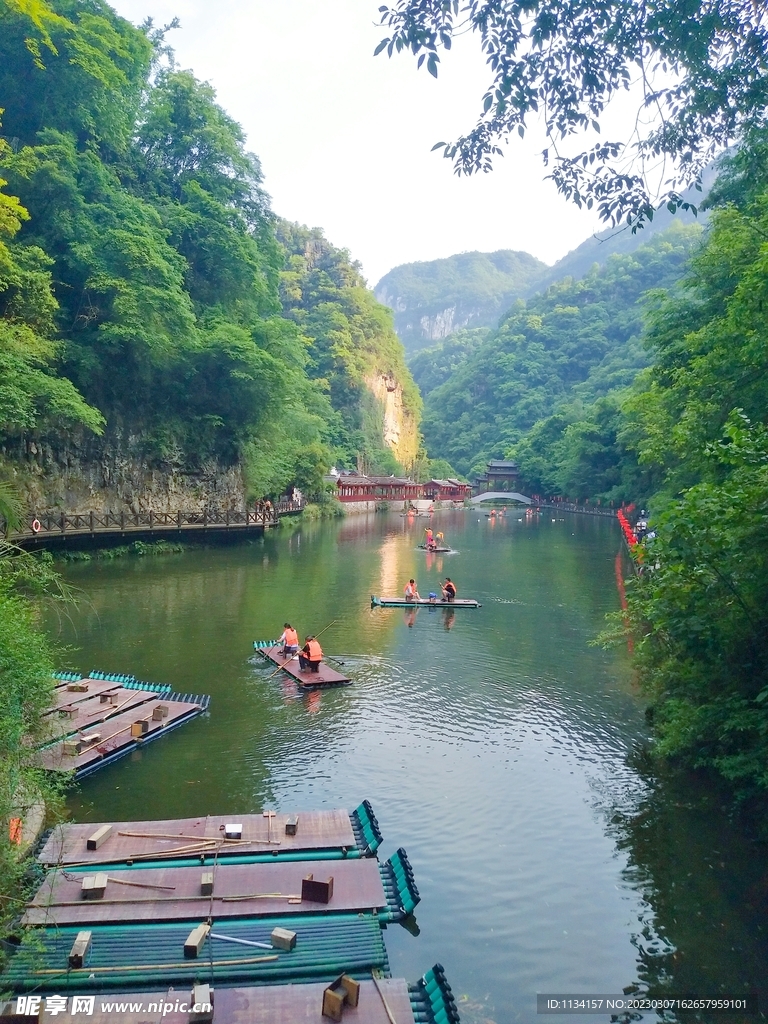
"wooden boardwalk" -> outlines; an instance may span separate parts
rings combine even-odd
[[[295,514],[303,510],[305,502],[282,502],[275,505],[271,510],[211,511],[140,512],[36,513],[27,517],[21,529],[8,535],[8,540],[27,546],[43,545],[46,541],[68,537],[115,536],[138,534],[178,535],[198,532],[217,533],[269,528],[275,526],[281,516]]]
[[[282,644],[271,647],[256,648],[260,654],[284,671],[294,679],[302,690],[307,690],[348,685],[352,680],[332,668],[324,660],[320,666],[318,672],[306,671],[301,670],[297,655],[292,658],[284,656]]]

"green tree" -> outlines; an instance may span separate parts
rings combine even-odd
[[[441,51],[450,49],[455,30],[475,33],[493,77],[483,97],[477,126],[452,143],[438,143],[460,174],[491,170],[493,158],[502,153],[500,143],[515,134],[524,135],[531,118],[542,116],[549,141],[543,157],[560,192],[580,206],[597,207],[602,218],[611,221],[652,219],[656,206],[689,207],[679,188],[695,180],[716,151],[732,143],[745,129],[764,124],[768,101],[768,24],[763,6],[746,0],[693,0],[683,5],[654,0],[639,5],[628,0],[412,0],[398,0],[381,8],[381,22],[390,32],[375,52],[409,51],[437,77]],[[632,135],[595,142],[588,150],[570,154],[568,143],[573,136],[600,132],[600,119],[611,99],[639,78],[643,86],[637,119],[631,117]],[[645,166],[657,168],[660,157],[669,157],[676,170],[662,187],[658,200],[644,170]]]

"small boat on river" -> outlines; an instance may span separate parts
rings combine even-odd
[[[394,597],[390,598],[381,598],[371,594],[371,607],[396,607],[405,608],[428,607],[465,608],[477,609],[483,606],[476,599],[461,599],[457,598],[452,601],[440,599],[433,599],[409,600],[405,598]]]
[[[254,641],[253,647],[258,653],[291,676],[298,683],[300,690],[308,690],[350,685],[351,679],[345,676],[331,668],[325,661],[321,662],[318,671],[302,671],[297,656],[287,657],[283,654],[283,647],[282,643],[271,644],[263,641]]]
[[[418,548],[434,553],[448,553],[453,550],[449,547],[444,545],[436,546],[431,546],[431,547],[426,544],[419,544]]]

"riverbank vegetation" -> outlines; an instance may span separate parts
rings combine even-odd
[[[593,501],[633,502],[649,507],[654,538],[644,544],[642,572],[628,583],[629,627],[634,637],[638,680],[649,699],[658,755],[680,766],[717,772],[757,822],[768,805],[768,591],[768,340],[768,132],[749,133],[740,151],[725,160],[710,198],[707,230],[681,228],[657,237],[630,257],[617,257],[579,282],[566,281],[512,310],[500,327],[472,351],[449,380],[426,396],[425,434],[433,449],[466,467],[474,449],[517,459],[527,492]]]
[[[27,15],[25,6],[1,1],[0,6],[0,105],[2,109],[0,236],[0,370],[2,377],[0,441],[7,463],[23,460],[26,445],[39,439],[54,447],[101,434],[116,447],[128,440],[149,467],[189,473],[211,459],[219,465],[242,464],[252,496],[277,495],[292,485],[314,494],[331,463],[354,468],[359,454],[375,469],[391,472],[397,463],[381,432],[381,413],[364,379],[366,370],[389,375],[400,385],[416,447],[421,403],[387,310],[373,299],[349,254],[330,245],[320,233],[278,222],[271,212],[258,158],[247,150],[242,129],[218,106],[213,89],[177,67],[161,31],[133,26],[99,0],[56,0],[45,24]]]
[[[44,714],[50,706],[53,688],[54,652],[38,622],[39,606],[43,600],[64,606],[73,597],[53,569],[51,557],[36,558],[1,541],[0,546],[0,749],[0,934],[4,933],[5,924],[17,914],[23,896],[27,866],[22,856],[34,838],[28,831],[35,818],[52,820],[59,808],[61,795],[60,786],[53,774],[42,770],[38,762],[37,747],[46,732]]]

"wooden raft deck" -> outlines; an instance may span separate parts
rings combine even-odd
[[[158,699],[158,694],[152,692],[133,689],[124,689],[118,684],[109,684],[99,692],[83,694],[69,693],[68,697],[78,697],[85,698],[75,702],[66,700],[46,714],[49,740],[82,732],[94,731],[94,727],[103,723],[116,721],[120,711],[126,713],[143,705],[149,701]],[[102,702],[102,694],[110,696],[114,700]],[[101,731],[105,735],[113,730],[109,729]],[[136,714],[135,718],[141,718],[142,714]]]
[[[271,828],[263,814],[201,816],[194,818],[112,823],[112,830],[98,850],[87,850],[87,839],[106,823],[62,824],[53,830],[37,860],[46,865],[101,864],[190,856],[176,851],[181,847],[211,840],[210,856],[216,853],[219,859],[226,856],[268,852],[282,854],[300,850],[355,849],[356,842],[348,810],[338,809],[321,811],[299,812],[297,832],[293,835],[285,835],[286,813],[275,813],[271,820]],[[241,823],[243,828],[241,840],[224,840],[223,827],[230,822]]]
[[[326,983],[311,983],[253,987],[215,988],[213,995],[213,1024],[327,1024],[328,1020],[321,1015],[322,996]],[[119,992],[96,996],[93,1012],[86,1017],[91,1024],[116,1024],[115,1003],[144,1006],[142,1011],[120,1010],[119,1024],[141,1024],[162,1019],[165,1024],[189,1024],[189,1011],[177,1009],[181,1003],[187,1003],[191,995],[191,981],[189,985],[157,991]],[[345,1007],[343,1015],[344,1024],[390,1024],[390,1019],[373,981],[362,981],[358,1008]],[[415,1024],[407,983],[401,979],[380,979],[378,983],[397,1024]],[[62,1024],[83,1024],[84,1012],[73,1014],[71,997],[66,1010],[55,1018]]]
[[[333,669],[325,661],[321,663],[318,673],[300,671],[298,656],[292,659],[284,657],[281,644],[272,647],[258,648],[259,652],[274,664],[280,667],[295,680],[302,690],[306,690],[348,685],[352,683],[350,679]]]
[[[119,683],[102,680],[96,680],[84,677],[76,684],[66,682],[56,685],[52,707],[46,714],[50,715],[62,708],[72,706],[78,706],[85,702],[93,699],[103,692],[112,692],[121,688]],[[68,687],[72,685],[83,685],[88,687],[85,692],[70,691]]]
[[[327,1024],[328,1019],[321,1012],[324,984],[285,985],[246,989],[219,989],[214,999],[214,1024],[252,1024],[263,1021],[272,1024]],[[347,1024],[391,1024],[382,998],[373,981],[362,981],[359,1004],[356,1008],[345,1007],[342,1020]],[[397,1024],[413,1024],[414,1020],[407,983],[400,979],[381,979],[378,983]]]
[[[90,725],[80,734],[87,743],[89,735],[100,733],[100,740],[88,744],[78,753],[67,754],[64,750],[65,740],[61,740],[41,750],[41,760],[44,768],[54,771],[74,771],[77,778],[86,775],[143,744],[157,738],[201,713],[207,705],[207,699],[181,700],[166,699],[154,693],[146,693],[146,699],[139,707],[122,711],[96,728]],[[147,732],[140,738],[131,735],[131,726],[139,719],[147,720]],[[153,711],[162,705],[168,709],[167,715],[158,721],[152,718]],[[143,691],[130,691],[132,695]]]
[[[212,896],[201,896],[201,867],[159,867],[110,870],[103,899],[82,899],[83,872],[51,871],[29,904],[21,922],[26,925],[62,925],[88,923],[153,922],[235,917],[254,917],[383,909],[387,907],[387,899],[376,858],[336,861],[298,861],[276,860],[269,863],[217,864],[214,873],[214,892]],[[334,877],[333,896],[328,904],[301,900],[302,879],[309,874],[322,881]]]

